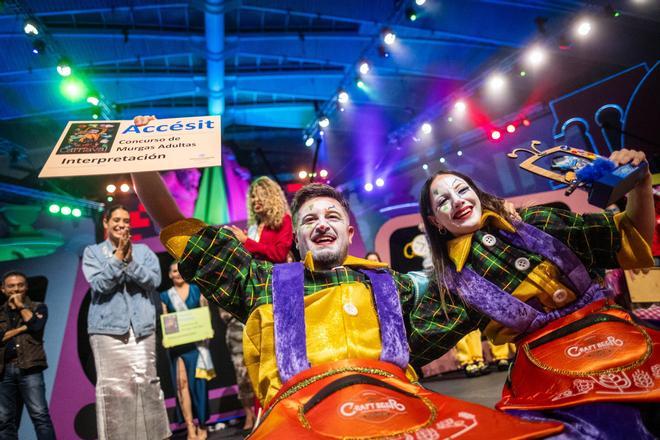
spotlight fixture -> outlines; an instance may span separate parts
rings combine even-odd
[[[357,87],[363,90],[366,89],[366,83],[359,77],[357,77],[355,81]]]
[[[496,129],[491,131],[490,136],[492,140],[498,140],[501,138],[502,134],[502,132]]]
[[[396,39],[396,35],[392,30],[388,28],[384,28],[381,32],[383,41],[386,45],[393,45]]]
[[[509,133],[514,133],[516,130],[516,126],[513,124],[508,124],[506,127],[506,131]]]
[[[48,209],[50,213],[55,214],[59,213],[61,208],[60,207],[60,206],[56,204],[53,204],[49,205]]]
[[[71,64],[69,60],[65,58],[61,58],[58,63],[56,68],[59,75],[63,77],[67,77],[71,75],[72,73],[72,69]]]
[[[467,108],[467,104],[464,101],[460,100],[454,104],[454,109],[457,113],[461,114],[465,112]]]
[[[115,199],[114,198],[113,196],[107,196],[106,200],[108,201],[106,202],[111,202]]]
[[[39,34],[39,30],[35,21],[29,19],[25,21],[23,29],[25,34],[33,36],[35,36]]]
[[[308,177],[308,175],[307,171],[303,170],[302,170],[298,173],[298,177],[301,179],[304,179]]]
[[[44,53],[46,48],[46,44],[43,40],[39,39],[35,39],[32,43],[32,53],[35,54],[42,54]]]
[[[100,118],[101,114],[100,109],[99,109],[95,107],[92,109],[92,113],[91,115],[94,120],[96,120]]]
[[[546,55],[545,51],[540,47],[536,46],[531,48],[527,53],[525,58],[527,63],[532,67],[537,67],[541,65],[545,61]]]
[[[423,170],[426,170],[424,171],[428,170],[429,167],[427,163],[424,163],[422,166]]]
[[[364,60],[360,62],[359,66],[359,70],[360,74],[366,75],[371,69],[371,67],[368,61]]]
[[[421,6],[425,4],[426,2],[426,0],[415,0],[415,3],[419,6]]]
[[[605,15],[611,17],[616,18],[620,16],[622,14],[617,10],[616,10],[612,4],[608,2],[608,4],[604,6],[603,10]]]
[[[388,58],[390,57],[390,53],[388,49],[382,44],[381,43],[378,47],[378,52],[380,57],[384,58]]]
[[[462,150],[458,150],[457,152],[457,156],[461,157],[463,154]]]
[[[408,20],[412,22],[416,21],[416,20],[418,17],[416,12],[414,8],[410,7],[406,9],[405,13]]]
[[[117,189],[115,185],[113,184],[108,184],[106,187],[106,192],[110,194],[114,193],[116,190]]]
[[[430,123],[426,122],[422,124],[421,129],[424,134],[430,134],[432,131],[432,126]]]
[[[526,127],[527,127],[531,125],[531,121],[529,119],[525,118],[522,121],[522,125]]]
[[[498,73],[493,73],[488,79],[486,84],[489,91],[493,93],[497,93],[501,92],[504,88],[506,84],[505,78],[502,74]]]
[[[319,176],[322,178],[326,178],[328,175],[328,171],[325,169],[321,169],[319,172]]]
[[[312,147],[313,146],[315,141],[313,137],[311,136],[305,140],[305,146],[310,147]]]
[[[441,163],[445,163],[446,161],[447,160],[443,157],[440,157],[439,162]]]
[[[129,185],[125,183],[124,183],[120,185],[120,191],[125,193],[130,191],[130,189],[131,189]]]
[[[77,218],[82,216],[82,211],[78,208],[73,208],[71,212],[72,216]]]
[[[581,20],[576,26],[575,30],[578,36],[582,37],[586,37],[591,31],[592,29],[591,23],[587,20]]]
[[[375,182],[375,185],[378,187],[383,187],[385,183],[384,179],[382,178],[377,178]]]
[[[318,121],[318,125],[322,128],[326,128],[330,125],[330,121],[328,117],[326,116],[321,116]]]
[[[61,214],[67,216],[71,214],[72,213],[72,209],[71,208],[67,206],[63,206],[60,211]]]
[[[60,84],[60,90],[63,95],[68,99],[72,101],[77,101],[85,97],[86,91],[87,89],[84,82],[72,75],[72,76],[63,79]]]
[[[348,102],[349,100],[349,95],[345,90],[341,90],[338,94],[338,95],[337,99],[339,103],[344,104]]]
[[[449,123],[453,122],[453,118],[452,116],[448,116],[447,120]]]
[[[368,182],[364,184],[364,187],[365,191],[370,192],[372,191],[374,187],[372,183],[370,182]]]
[[[519,73],[519,74],[521,77],[525,77],[526,76],[526,72],[525,70],[521,70]]]
[[[93,91],[88,94],[88,95],[86,99],[86,102],[94,106],[98,106],[100,102],[100,100],[98,92]]]

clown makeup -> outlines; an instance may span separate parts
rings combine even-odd
[[[434,215],[430,219],[439,229],[445,229],[453,235],[458,236],[471,233],[479,229],[482,212],[482,208],[480,200],[472,187],[460,177],[450,174],[442,174],[435,177],[430,187],[431,195],[431,201]]]
[[[301,207],[296,230],[296,241],[300,254],[303,258],[310,251],[314,261],[315,268],[321,270],[328,270],[341,265],[348,254],[348,247],[351,242],[353,234],[353,228],[349,223],[348,213],[333,199],[328,197],[320,197],[309,200]]]

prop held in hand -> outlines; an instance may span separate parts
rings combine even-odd
[[[532,155],[520,164],[521,168],[554,181],[568,185],[565,195],[569,195],[579,187],[589,192],[588,201],[592,205],[604,208],[625,196],[645,175],[648,165],[645,161],[636,166],[629,164],[617,166],[614,162],[590,152],[565,146],[557,146],[544,151],[538,149],[540,141],[532,141],[529,149],[518,148],[507,154],[509,158],[517,159],[519,151],[523,151]]]

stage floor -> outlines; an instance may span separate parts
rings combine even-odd
[[[503,384],[506,378],[506,372],[499,372],[495,371],[487,375],[474,378],[466,378],[460,372],[451,373],[444,377],[439,378],[435,380],[429,380],[424,382],[424,386],[440,393],[493,408],[495,403],[500,399],[501,392]],[[239,429],[231,427],[213,432],[209,432],[208,440],[223,439],[227,439],[236,440],[244,438]],[[185,431],[174,434],[173,439],[186,439]]]

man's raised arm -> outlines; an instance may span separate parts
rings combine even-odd
[[[135,192],[149,214],[159,227],[163,228],[185,218],[179,210],[178,206],[169,192],[158,172],[145,172],[141,173],[132,173],[131,175]]]

